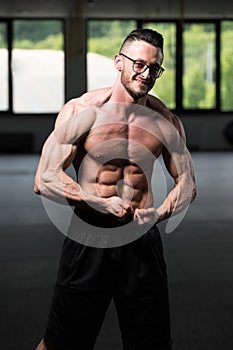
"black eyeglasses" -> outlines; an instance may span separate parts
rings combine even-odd
[[[151,75],[152,75],[156,78],[160,78],[165,70],[164,68],[157,63],[156,64],[148,65],[143,61],[135,60],[122,53],[119,54],[130,60],[133,62],[133,66],[132,67],[134,72],[138,74],[142,74],[143,73],[149,68]]]

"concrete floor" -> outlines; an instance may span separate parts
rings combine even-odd
[[[170,234],[164,233],[165,225],[160,223],[166,258],[168,265],[174,350],[233,350],[233,183],[233,153],[193,153],[198,187],[198,197],[178,227]],[[0,156],[0,259],[0,327],[1,350],[32,350],[42,335],[44,330],[62,242],[64,237],[49,218],[40,197],[33,194],[33,179],[39,156],[26,155],[18,156]],[[111,304],[94,350],[121,350],[119,330],[114,309]]]

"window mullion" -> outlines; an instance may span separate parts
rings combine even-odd
[[[12,20],[8,20],[7,25],[7,32],[8,50],[8,80],[9,98],[9,111],[12,112],[13,100],[13,85],[12,62],[12,44],[13,40],[12,33],[13,33],[12,28]]]

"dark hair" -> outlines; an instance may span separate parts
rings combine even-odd
[[[163,54],[163,36],[158,32],[154,30],[150,29],[138,29],[130,32],[125,39],[121,46],[120,51],[120,53],[122,49],[126,43],[131,42],[137,40],[142,40],[156,47],[159,47]]]

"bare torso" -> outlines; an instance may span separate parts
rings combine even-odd
[[[113,196],[117,196],[128,202],[133,209],[151,207],[153,204],[153,197],[151,187],[151,178],[155,159],[160,155],[163,146],[160,140],[156,136],[155,120],[149,116],[134,113],[132,106],[129,111],[115,110],[119,107],[110,104],[109,108],[96,110],[96,119],[94,124],[87,136],[78,143],[76,158],[73,163],[77,174],[78,181],[84,191],[92,195],[104,198],[108,198]]]
[[[54,131],[45,143],[35,179],[34,191],[56,201],[64,203],[63,197],[70,204],[85,210],[87,204],[104,213],[110,213],[119,218],[123,218],[130,213],[134,212],[134,217],[140,225],[148,221],[152,215],[158,221],[168,218],[176,207],[178,212],[189,203],[189,198],[194,199],[196,194],[195,185],[195,179],[192,160],[184,144],[185,136],[182,125],[177,117],[167,109],[163,103],[153,96],[148,95],[143,105],[128,103],[115,103],[111,98],[113,91],[110,87],[88,93],[67,103],[62,110],[57,118]],[[169,193],[162,204],[155,210],[153,206],[154,202],[151,185],[151,180],[155,159],[162,154],[165,165],[169,173],[174,179],[174,187]],[[75,181],[64,171],[73,163],[77,176]],[[171,152],[175,157],[171,158]],[[182,186],[183,192],[179,191]]]

